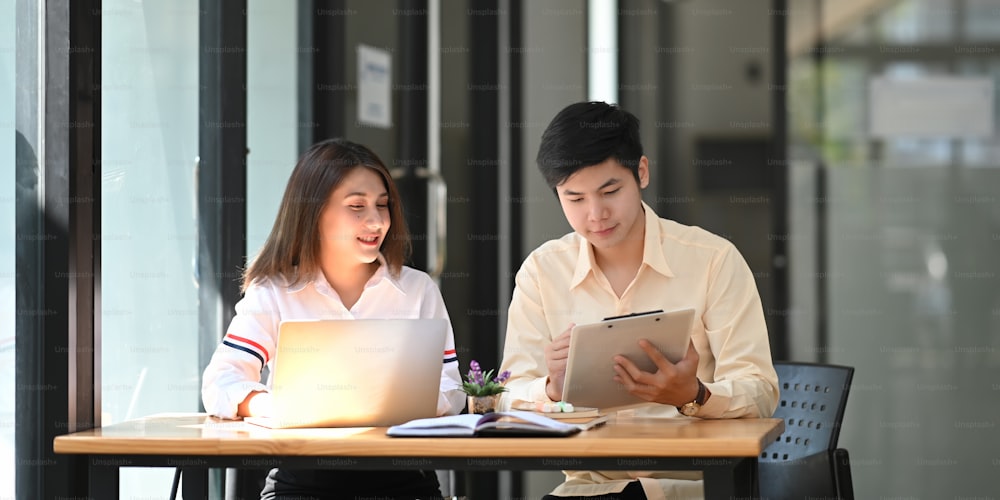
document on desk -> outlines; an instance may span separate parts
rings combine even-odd
[[[484,415],[466,414],[414,420],[388,429],[387,435],[395,437],[556,437],[570,436],[607,420],[606,416],[594,418],[582,423],[567,423],[530,412],[514,411],[510,412],[494,412]],[[592,422],[603,419],[597,423]]]

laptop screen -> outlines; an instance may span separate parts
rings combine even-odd
[[[280,324],[277,350],[270,382],[274,407],[271,427],[343,427],[396,425],[413,419],[435,417],[442,369],[442,358],[448,327],[446,319],[355,319],[351,320],[324,320],[284,321]]]

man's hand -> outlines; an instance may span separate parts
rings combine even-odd
[[[548,371],[548,379],[546,383],[546,393],[549,398],[554,401],[561,401],[563,388],[569,352],[570,336],[572,330],[575,324],[570,323],[568,328],[545,347],[545,359]]]
[[[698,394],[698,381],[696,375],[699,358],[692,341],[684,358],[675,364],[666,359],[658,349],[646,340],[641,339],[639,345],[656,366],[657,370],[653,373],[642,371],[633,363],[622,355],[614,356],[616,375],[613,379],[624,386],[629,393],[650,402],[679,406],[695,400]]]

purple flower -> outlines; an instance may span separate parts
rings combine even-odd
[[[462,390],[468,394],[474,396],[482,396],[498,394],[507,391],[503,384],[510,378],[510,371],[505,371],[496,377],[492,377],[493,370],[483,373],[481,366],[476,360],[470,360],[470,370],[469,370],[462,385]]]
[[[501,374],[496,377],[495,377],[493,381],[498,384],[504,384],[510,376],[510,370],[506,370],[501,373]]]
[[[473,382],[478,385],[483,385],[484,381],[482,372],[479,363],[475,360],[471,360],[470,365],[470,371],[467,378]]]

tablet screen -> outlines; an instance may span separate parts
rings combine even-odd
[[[571,334],[569,355],[562,399],[577,406],[605,408],[645,403],[647,402],[628,393],[623,386],[612,380],[615,375],[613,356],[621,353],[644,371],[655,372],[655,365],[637,343],[641,339],[646,339],[659,349],[671,362],[676,362],[683,358],[687,351],[695,313],[694,309],[667,311],[652,311],[613,317],[600,322],[575,326]]]

